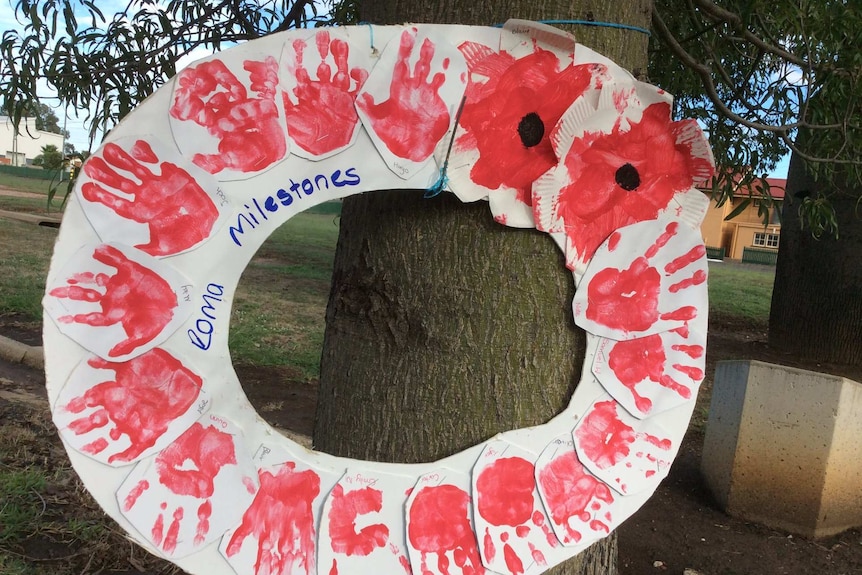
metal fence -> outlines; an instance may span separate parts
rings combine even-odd
[[[0,164],[0,173],[21,177],[34,179],[51,180],[56,178],[57,174],[57,170],[47,170],[40,168],[36,168],[21,166],[16,166]]]
[[[768,250],[745,247],[743,249],[742,262],[766,265],[776,265],[778,253],[777,250]]]

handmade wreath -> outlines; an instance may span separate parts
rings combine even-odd
[[[193,573],[441,573],[541,573],[606,535],[642,505],[668,471],[689,420],[703,372],[707,314],[706,257],[698,228],[708,200],[692,186],[714,171],[709,145],[695,122],[671,119],[671,97],[551,27],[514,20],[502,28],[431,25],[297,30],[251,42],[190,65],[127,117],[85,165],[60,230],[44,298],[46,372],[53,417],[79,476],[105,510],[138,542]],[[486,198],[498,223],[546,230],[562,248],[578,288],[572,310],[588,341],[583,375],[568,409],[542,426],[510,431],[438,462],[413,465],[355,461],[306,450],[271,429],[249,405],[229,361],[227,335],[233,291],[249,258],[276,227],[311,205],[361,192],[396,188],[446,188],[467,202]]]

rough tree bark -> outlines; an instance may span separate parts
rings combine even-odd
[[[785,202],[779,250],[769,323],[769,345],[780,351],[824,362],[862,365],[862,266],[858,260],[862,250],[862,221],[859,217],[858,192],[832,198],[837,215],[840,237],[813,238],[809,230],[802,228],[797,212],[800,198],[820,185],[806,171],[804,162],[793,154],[788,175],[786,194],[789,200]]]
[[[367,194],[345,200],[327,315],[318,411],[314,439],[316,449],[360,459],[405,462],[430,461],[454,453],[502,431],[545,422],[565,407],[580,376],[585,340],[583,332],[573,325],[570,303],[575,289],[560,252],[547,235],[533,231],[508,229],[493,222],[486,202],[464,206],[449,194],[423,200],[421,191],[398,190]],[[608,2],[603,0],[474,2],[459,0],[380,0],[362,3],[361,19],[376,24],[423,22],[493,25],[511,18],[600,20],[649,27],[652,1]],[[647,37],[641,33],[604,28],[569,28],[580,41],[640,75],[646,64]],[[616,538],[611,536],[551,573],[608,575],[616,572]]]

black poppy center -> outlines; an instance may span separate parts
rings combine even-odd
[[[539,115],[535,112],[531,112],[524,116],[519,122],[517,130],[523,145],[528,148],[538,145],[543,138],[545,127]]]
[[[636,168],[631,163],[626,163],[617,170],[615,174],[615,181],[620,187],[627,191],[632,191],[638,188],[640,184],[640,177]]]

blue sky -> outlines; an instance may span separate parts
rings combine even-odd
[[[88,133],[84,126],[83,119],[87,113],[81,112],[81,117],[76,117],[76,111],[70,108],[66,116],[66,128],[70,133],[69,141],[74,145],[77,150],[85,150],[89,148]],[[15,20],[13,5],[18,0],[0,0],[0,33],[7,30],[24,28]],[[65,111],[60,107],[60,103],[45,83],[42,85],[39,95],[43,103],[53,107],[62,125]],[[100,0],[99,7],[108,18],[113,14],[125,8],[128,0]],[[781,161],[769,176],[778,178],[786,178],[789,162],[789,155]],[[206,55],[206,51],[202,50],[180,60],[180,67]]]

